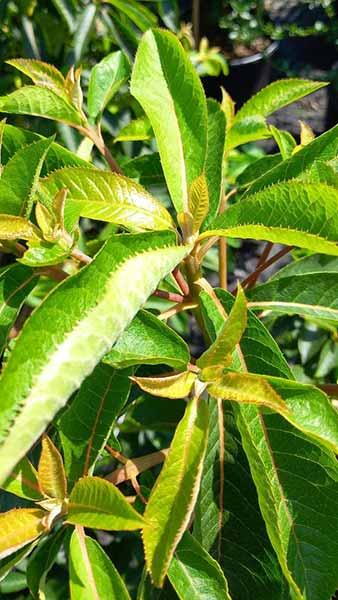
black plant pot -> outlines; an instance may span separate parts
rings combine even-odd
[[[247,57],[231,59],[229,62],[229,76],[207,77],[203,78],[203,82],[207,95],[215,98],[221,100],[221,86],[226,89],[236,103],[237,108],[239,107],[254,94],[269,83],[271,79],[271,59],[278,49],[279,42],[274,41],[262,52],[251,55]]]

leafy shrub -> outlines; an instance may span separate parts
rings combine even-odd
[[[260,318],[262,312],[301,316],[334,329],[337,325],[338,192],[336,167],[338,151],[336,126],[316,139],[303,123],[300,144],[288,134],[269,125],[267,118],[272,112],[318,89],[324,84],[297,79],[276,82],[262,90],[237,112],[225,91],[222,105],[206,98],[196,72],[174,35],[154,28],[143,35],[132,70],[130,90],[142,109],[158,148],[120,166],[109,151],[101,134],[101,119],[108,101],[129,76],[129,65],[121,51],[110,55],[91,70],[87,103],[84,107],[79,71],[71,69],[65,78],[56,68],[38,61],[14,60],[10,63],[34,82],[0,98],[0,112],[33,115],[66,123],[97,147],[107,165],[102,170],[49,139],[1,122],[2,166],[0,185],[0,240],[9,262],[0,272],[0,340],[4,363],[0,383],[0,481],[12,510],[0,513],[1,578],[38,598],[41,592],[54,597],[46,577],[63,548],[67,555],[71,598],[127,598],[137,590],[131,574],[119,573],[104,550],[102,530],[115,532],[120,561],[131,537],[142,535],[144,552],[137,575],[138,598],[150,598],[165,584],[167,597],[216,599],[281,598],[328,600],[337,587],[337,483],[338,417],[330,397],[338,391],[333,383],[320,389],[297,381],[282,353]],[[203,264],[210,247],[220,240],[220,270],[224,280],[224,241],[227,237],[268,241],[256,270],[232,292],[212,286],[203,276]],[[238,175],[236,186],[224,196],[223,175],[233,151],[244,143],[274,137],[281,152],[255,161]],[[192,314],[204,337],[205,348],[196,359],[185,342],[165,321],[182,313]],[[260,272],[296,246],[305,253],[264,284],[255,287]],[[167,209],[146,187],[164,178],[173,204]],[[140,457],[140,436],[131,438],[132,431],[147,436],[153,451]],[[88,218],[107,224],[88,239]],[[23,582],[12,569],[28,556],[28,563]],[[168,303],[161,315],[151,309],[154,297]],[[269,258],[275,242],[286,246]],[[123,465],[112,471],[111,456]],[[155,482],[156,466],[165,462]],[[122,450],[129,445],[130,459]]]

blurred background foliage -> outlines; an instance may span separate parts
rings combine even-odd
[[[140,37],[149,27],[158,26],[169,28],[178,36],[202,80],[208,95],[221,99],[221,85],[229,91],[239,106],[261,87],[276,79],[289,76],[314,78],[332,82],[330,86],[275,114],[270,123],[288,130],[299,139],[299,119],[309,123],[317,135],[337,122],[338,58],[337,54],[338,32],[337,2],[332,0],[229,0],[143,0],[110,0],[106,2],[79,0],[0,0],[0,56],[2,71],[0,94],[6,94],[27,82],[23,76],[4,62],[12,57],[36,58],[53,64],[66,74],[71,66],[81,67],[81,82],[86,96],[90,70],[108,54],[121,50],[132,63]],[[107,144],[127,175],[138,180],[168,206],[169,199],[151,128],[140,107],[124,84],[109,103],[103,119],[103,133]],[[273,316],[266,314],[264,321],[284,352],[298,380],[325,383],[336,382],[338,375],[337,330],[324,327],[322,323],[291,316]],[[129,457],[168,447],[173,430],[183,413],[184,402],[162,401],[160,405],[153,397],[134,391],[124,421],[109,443]],[[135,592],[142,561],[141,543],[127,533],[110,534],[98,531],[98,538],[120,572],[124,573],[130,590]],[[56,134],[58,141],[81,156],[103,166],[102,160],[74,129],[42,119],[10,116],[8,122],[45,135]],[[264,245],[253,241],[229,240],[227,257],[230,287],[254,270]],[[267,154],[277,152],[271,139],[257,144],[247,144],[231,153],[225,166],[225,193],[234,188],[238,178],[247,167]],[[81,244],[88,254],[93,254],[112,231],[112,225],[100,226],[84,218]],[[52,600],[68,598],[67,584],[62,582],[66,558],[61,552],[48,580],[45,598]],[[0,586],[0,598],[27,598],[24,561]],[[186,315],[177,315],[170,324],[189,341],[193,352],[200,352],[202,341]],[[218,251],[213,247],[204,265],[212,284],[218,283]],[[30,297],[31,306],[36,305],[47,291],[40,285]],[[166,301],[153,297],[147,307],[152,310],[165,310]],[[0,494],[1,511],[13,506],[13,497],[5,493]],[[152,483],[150,472],[139,477],[145,493]],[[111,456],[102,457],[100,469],[111,469]],[[159,593],[161,600],[175,598],[169,588]],[[294,259],[305,255],[294,250]],[[118,550],[123,537],[123,554]],[[268,269],[263,276],[271,276]]]

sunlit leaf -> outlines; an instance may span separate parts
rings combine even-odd
[[[79,480],[75,485],[70,495],[69,499],[68,514],[67,518],[69,523],[100,529],[113,530],[135,530],[143,527],[144,521],[141,515],[137,513],[127,500],[114,484],[97,477],[86,477]]]
[[[4,558],[24,546],[38,537],[46,530],[43,524],[43,519],[46,514],[43,510],[33,508],[31,509],[14,509],[0,515],[0,523],[1,527],[0,534],[0,558]]]
[[[67,493],[67,484],[63,465],[63,461],[60,453],[51,440],[46,434],[42,439],[42,449],[38,467],[38,479],[40,488],[43,494],[53,499],[63,501]]]
[[[0,482],[4,481],[17,463],[43,431],[54,416],[107,352],[159,283],[189,252],[190,246],[176,246],[176,236],[169,232],[115,236],[107,241],[104,247],[92,262],[77,274],[61,283],[44,301],[26,323],[7,362],[0,379],[0,394],[3,399],[0,410],[1,435],[0,464]],[[153,266],[149,270],[149,260]]]
[[[150,377],[137,377],[135,376],[131,378],[141,389],[155,396],[175,399],[188,397],[196,379],[196,374],[189,371],[187,371],[173,375]]]
[[[147,567],[153,582],[157,587],[162,585],[175,550],[189,522],[197,498],[207,441],[208,427],[208,409],[204,400],[194,396],[187,406],[185,414],[177,428],[166,460],[150,496],[144,515],[146,523],[143,529],[143,537]]]
[[[144,35],[138,48],[131,79],[131,93],[138,100],[148,116],[155,134],[163,168],[173,204],[178,212],[188,212],[188,190],[191,184],[203,171],[207,147],[207,114],[206,101],[201,83],[192,65],[183,48],[173,34],[167,31],[153,30]],[[193,102],[194,110],[190,109]]]

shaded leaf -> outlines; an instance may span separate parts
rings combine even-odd
[[[121,86],[128,79],[130,72],[130,66],[129,62],[125,56],[121,51],[116,51],[108,55],[93,67],[90,74],[87,99],[87,106],[88,114],[91,120],[96,121],[100,116],[106,106]]]
[[[144,524],[143,518],[129,503],[117,487],[107,481],[97,477],[86,477],[79,480],[75,485],[69,497],[68,518],[69,523],[76,524],[97,529],[116,530],[133,530],[142,528]]]
[[[0,270],[0,354],[3,352],[9,332],[25,299],[37,283],[38,278],[38,274],[26,267],[16,264],[12,264]]]
[[[336,518],[335,506],[337,494],[337,463],[333,454],[295,429],[277,414],[264,414],[256,407],[241,405],[235,406],[237,422],[258,494],[260,507],[271,542],[277,555],[284,574],[296,599],[327,600],[338,586],[334,566],[338,547],[334,532],[333,522]],[[249,326],[242,339],[241,346],[248,369],[258,372],[270,371],[272,364],[277,375],[284,371],[282,356],[276,344],[259,320],[250,317]],[[213,327],[217,329],[222,325],[213,309],[209,311],[210,299],[203,294],[203,301]],[[217,294],[228,311],[232,303],[231,295],[219,290]],[[260,360],[260,351],[267,360]]]
[[[201,83],[190,61],[181,45],[172,33],[160,30],[152,30],[144,35],[138,48],[131,79],[131,93],[139,101],[150,121],[154,131],[168,187],[174,206],[178,212],[188,212],[188,190],[191,184],[203,171],[207,147],[207,114],[206,101]],[[192,101],[195,109],[191,110]]]
[[[64,527],[48,536],[48,538],[42,542],[30,558],[27,567],[26,576],[27,574],[27,583],[31,594],[34,599],[39,600],[45,595],[45,588],[46,578],[49,572],[56,560],[58,554],[63,544],[67,540],[69,532]]]
[[[81,476],[93,473],[96,461],[102,449],[107,442],[115,420],[128,398],[131,384],[128,376],[131,371],[117,371],[106,365],[99,364],[89,376],[84,381],[70,406],[63,414],[58,423],[58,428],[64,453],[65,468],[68,476],[68,480],[71,485]],[[86,415],[85,420],[82,415]]]

